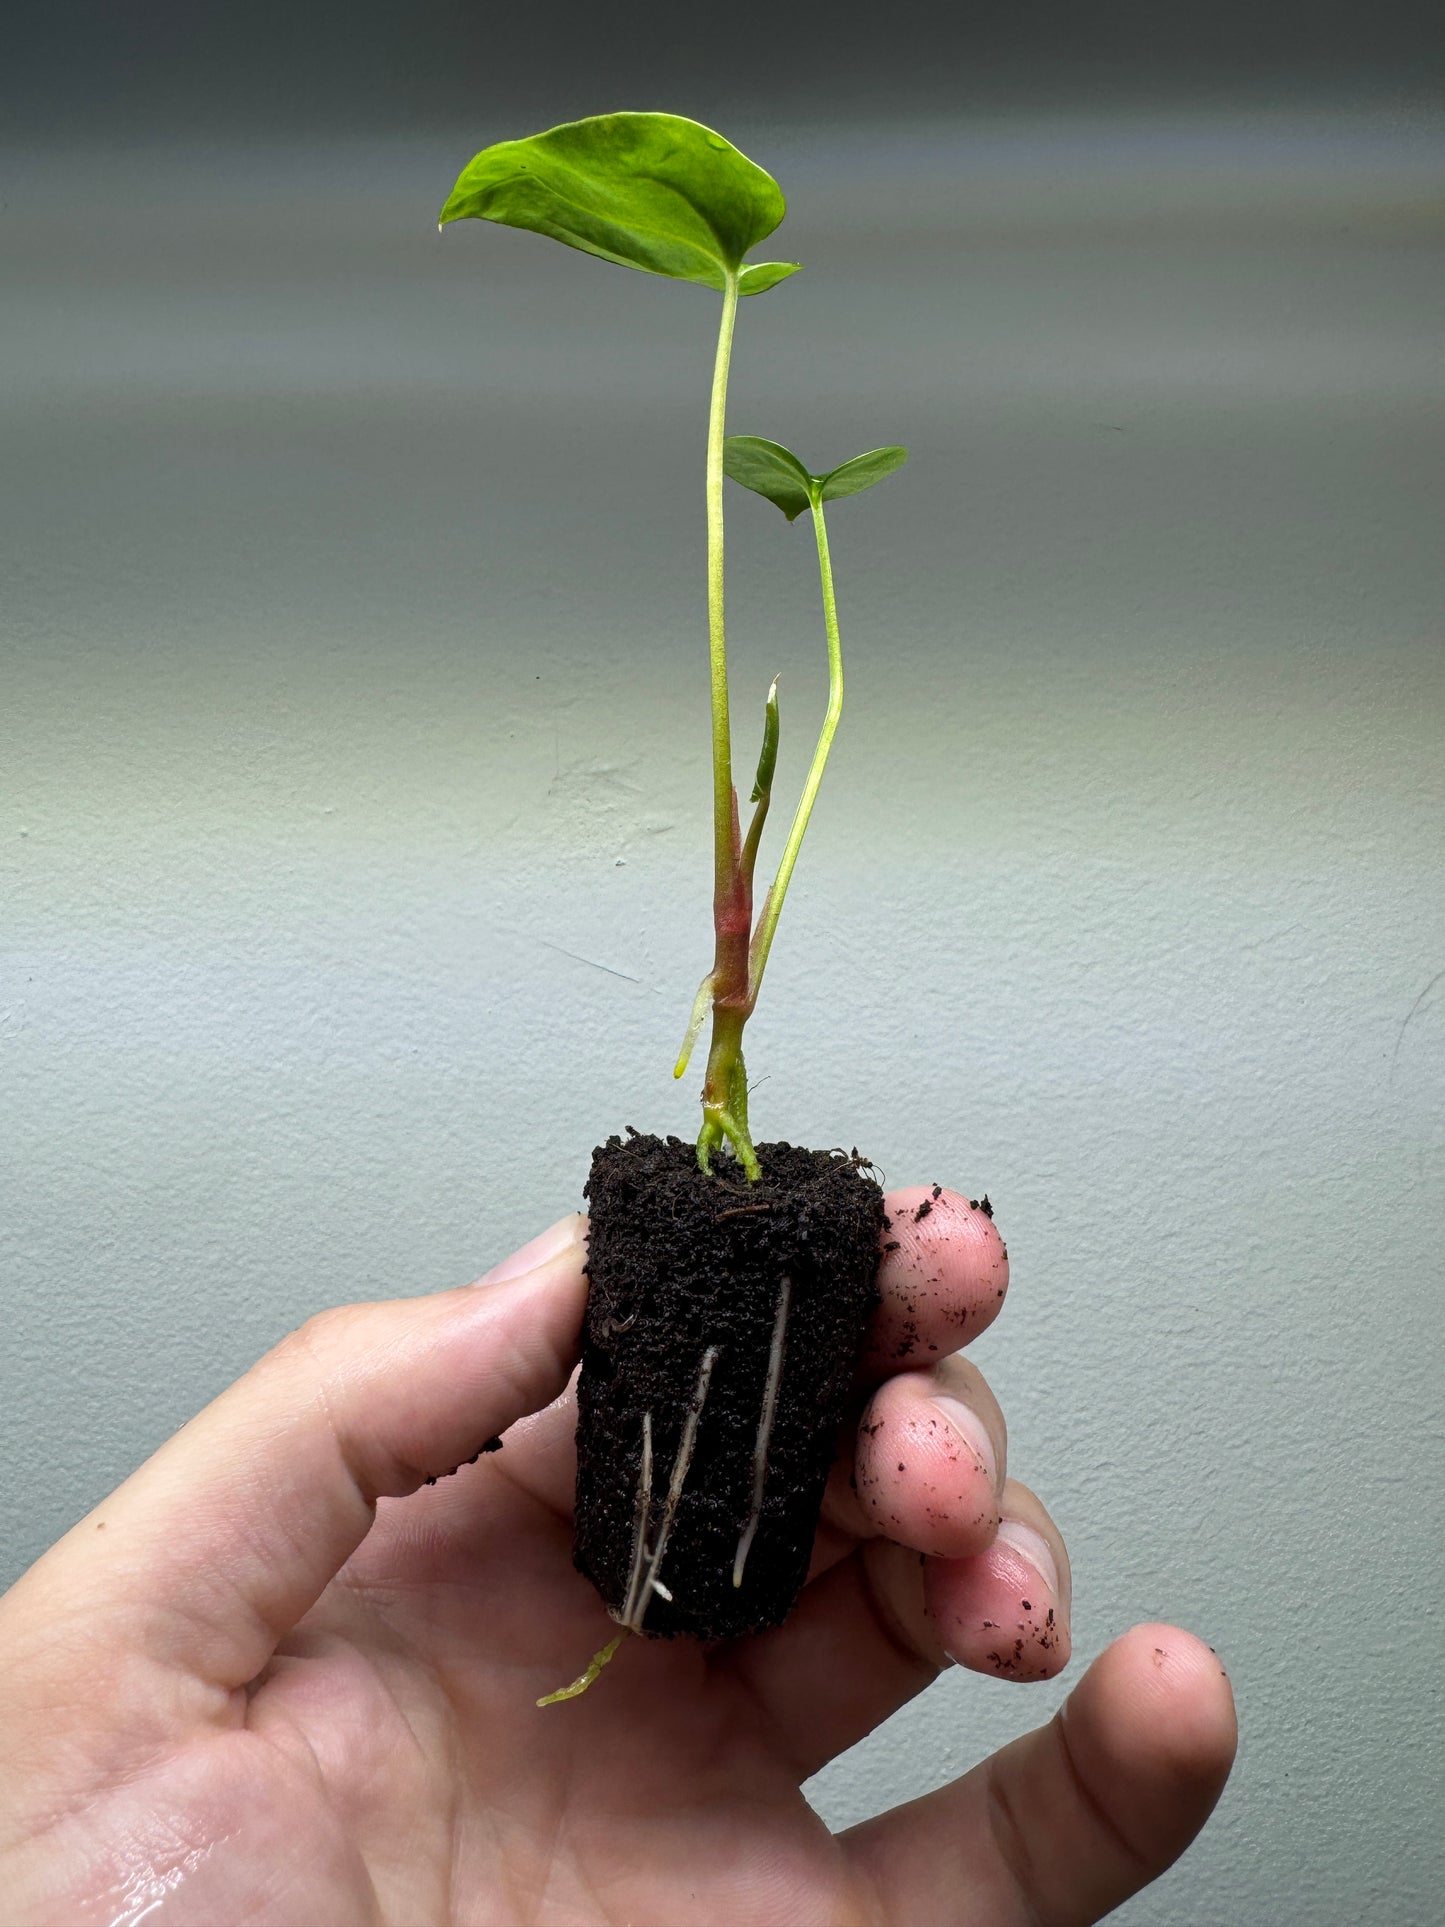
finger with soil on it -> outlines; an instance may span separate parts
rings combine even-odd
[[[993,1322],[1003,1304],[1009,1281],[1008,1253],[986,1199],[971,1200],[939,1186],[925,1185],[890,1192],[885,1201],[886,1218],[877,1283],[881,1301],[871,1320],[860,1368],[866,1382],[875,1382],[904,1367],[928,1364],[967,1345]]]
[[[924,1573],[925,1599],[931,1620],[945,1648],[957,1663],[978,1672],[1020,1682],[1047,1680],[1063,1670],[1070,1656],[1070,1578],[1067,1554],[1057,1529],[1032,1491],[1011,1480],[1006,1484],[999,1535],[987,1551],[971,1558],[928,1560]]]
[[[982,1552],[992,1541],[999,1522],[1007,1451],[1006,1424],[997,1402],[978,1368],[962,1357],[952,1357],[930,1372],[905,1372],[883,1384],[869,1402],[830,1484],[824,1509],[824,1532],[839,1541],[889,1537],[915,1552],[957,1559]],[[828,1542],[822,1533],[815,1571],[830,1563]]]

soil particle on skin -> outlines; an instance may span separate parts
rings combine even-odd
[[[914,1222],[919,1222],[931,1214],[933,1207],[931,1200],[925,1199],[918,1206],[914,1214]]]
[[[937,1202],[942,1196],[942,1189],[941,1185],[936,1184],[932,1187],[931,1194],[931,1198],[933,1202]]]
[[[981,1199],[970,1199],[969,1204],[971,1209],[981,1211],[992,1221],[994,1214],[989,1197],[986,1193]]]
[[[474,1454],[460,1464],[442,1473],[425,1478],[423,1482],[425,1486],[434,1486],[440,1479],[454,1476],[466,1466],[475,1465],[483,1455],[498,1451],[503,1448],[503,1441],[500,1436],[494,1436],[483,1443]]]
[[[782,1623],[801,1589],[866,1321],[877,1300],[875,1279],[883,1217],[881,1189],[852,1158],[779,1144],[757,1146],[763,1177],[750,1185],[736,1166],[719,1157],[712,1178],[700,1173],[692,1144],[635,1135],[597,1148],[589,1177],[588,1298],[579,1389],[577,1513],[574,1559],[615,1613],[623,1607],[633,1570],[645,1416],[652,1441],[652,1493],[645,1541],[655,1550],[706,1352],[717,1349],[658,1578],[673,1597],[652,1593],[642,1622],[646,1634],[730,1637]],[[752,1509],[756,1450],[784,1278],[790,1296],[761,1513],[738,1589],[732,1583],[734,1560]]]

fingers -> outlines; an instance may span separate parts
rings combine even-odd
[[[841,1466],[829,1492],[828,1520],[859,1537],[887,1536],[919,1552],[959,1559],[989,1546],[999,1525],[1008,1439],[1002,1411],[978,1368],[961,1356],[943,1360],[930,1372],[908,1371],[891,1378],[874,1393],[859,1422],[851,1466]]]
[[[802,1781],[894,1713],[952,1662],[1018,1682],[1040,1679],[1059,1672],[1068,1659],[1067,1557],[1056,1528],[1033,1493],[1010,1479],[1004,1486],[998,1541],[969,1559],[937,1560],[888,1538],[870,1538],[807,1585],[792,1616],[779,1628],[718,1652],[711,1661],[717,1673],[734,1677],[752,1693]],[[1052,1585],[1030,1562],[1047,1546],[1056,1568]],[[1017,1656],[1013,1649],[1019,1620],[1035,1622]]]
[[[993,1543],[977,1556],[929,1561],[924,1580],[925,1603],[941,1643],[956,1662],[970,1669],[1022,1682],[1043,1680],[1061,1673],[1070,1655],[1071,1578],[1067,1552],[1058,1529],[1033,1493],[1012,1479],[1004,1486],[1001,1520]]]
[[[257,1675],[282,1635],[307,1611],[368,1531],[378,1496],[405,1494],[477,1453],[486,1441],[560,1393],[577,1354],[585,1291],[581,1216],[571,1216],[488,1276],[482,1287],[326,1313],[301,1328],[193,1420],[29,1573],[10,1598],[43,1612],[45,1602],[89,1597],[122,1622],[127,1643],[217,1685],[235,1688]]]
[[[1081,1927],[1100,1920],[1164,1871],[1196,1836],[1220,1795],[1234,1757],[1236,1730],[1232,1693],[1217,1657],[1200,1640],[1173,1627],[1135,1627],[1096,1660],[1055,1720],[1012,1744],[952,1785],[850,1831],[842,1840],[881,1901],[883,1920],[919,1927],[960,1927],[982,1920],[1003,1927]]]
[[[885,1201],[885,1227],[877,1282],[881,1299],[865,1341],[861,1370],[865,1382],[874,1382],[909,1365],[921,1365],[952,1353],[973,1340],[993,1321],[1002,1305],[1008,1286],[1008,1252],[983,1200],[973,1202],[936,1186],[916,1186],[889,1193]]]

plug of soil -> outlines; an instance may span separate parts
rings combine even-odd
[[[574,1560],[625,1629],[657,1636],[733,1637],[782,1623],[804,1584],[825,1486],[875,1290],[884,1209],[881,1190],[855,1158],[778,1143],[757,1147],[763,1176],[750,1184],[737,1166],[719,1157],[711,1176],[701,1172],[694,1147],[678,1138],[612,1137],[594,1153],[589,1181],[588,1298],[580,1379]]]

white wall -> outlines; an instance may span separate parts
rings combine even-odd
[[[915,450],[905,476],[833,517],[850,682],[843,736],[782,929],[750,1054],[760,1132],[864,1147],[892,1177],[990,1191],[1014,1261],[1008,1314],[976,1350],[1011,1415],[1013,1468],[1049,1500],[1074,1549],[1079,1664],[1137,1617],[1177,1617],[1221,1649],[1242,1705],[1242,1760],[1215,1825],[1177,1871],[1122,1914],[1132,1923],[1426,1923],[1440,1920],[1441,1229],[1445,1203],[1441,300],[1440,140],[1424,128],[1296,121],[893,132],[855,127],[796,146],[762,128],[744,142],[793,186],[787,235],[808,273],[743,312],[731,426],[781,437],[821,464],[896,438]],[[713,310],[705,293],[612,272],[519,235],[431,230],[431,210],[473,141],[448,146],[80,156],[7,165],[3,507],[3,1342],[0,1353],[4,1576],[11,1576],[202,1401],[317,1306],[460,1282],[576,1201],[591,1143],[623,1124],[688,1131],[692,1104],[668,1071],[708,942],[706,741],[698,471]],[[731,506],[736,697],[748,730],[770,674],[784,670],[785,776],[798,777],[823,684],[806,533],[739,495]],[[1060,1692],[951,1676],[816,1783],[823,1812],[841,1822],[927,1788],[1051,1710]]]

